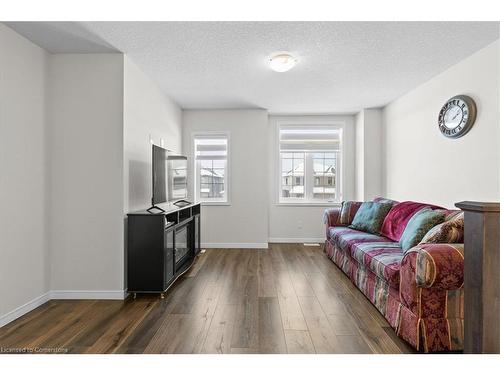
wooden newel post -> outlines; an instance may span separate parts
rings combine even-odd
[[[500,353],[500,203],[491,203],[464,201],[456,204],[457,207],[465,211],[464,244],[464,353]]]

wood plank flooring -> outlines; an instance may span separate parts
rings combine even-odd
[[[0,329],[0,348],[41,348],[45,350],[61,349],[70,353],[410,353],[414,350],[397,337],[386,321],[340,270],[328,259],[319,247],[306,247],[301,244],[271,244],[268,250],[246,249],[210,249],[200,256],[192,268],[168,292],[164,300],[155,295],[139,295],[136,300],[130,298],[125,301],[53,300]]]

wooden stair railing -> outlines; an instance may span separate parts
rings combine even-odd
[[[494,203],[463,201],[455,205],[465,212],[464,217],[465,222],[464,227],[464,353],[500,353],[500,203]]]

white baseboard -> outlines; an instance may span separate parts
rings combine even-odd
[[[237,249],[246,248],[263,249],[267,249],[268,247],[268,243],[202,243],[201,246],[203,248],[222,248]]]
[[[107,290],[103,291],[99,290],[52,290],[50,293],[50,299],[84,299],[82,300],[88,299],[111,300],[124,300],[127,294],[124,290]]]
[[[269,243],[320,243],[320,244],[324,243],[325,239],[324,237],[318,238],[283,238],[273,237],[275,238],[270,238],[268,239]]]
[[[50,300],[50,292],[48,292],[32,300],[1,316],[0,317],[0,327],[6,325],[38,307],[42,305]]]
[[[0,328],[24,315],[47,302],[56,299],[68,300],[73,299],[79,299],[118,300],[124,300],[128,294],[127,292],[118,290],[112,291],[86,290],[54,290],[46,293],[5,314],[0,317]]]

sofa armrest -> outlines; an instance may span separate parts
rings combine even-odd
[[[340,226],[341,205],[340,207],[335,207],[329,208],[324,211],[323,220],[323,221],[327,228],[336,226]]]
[[[435,288],[447,290],[453,290],[463,288],[464,270],[464,248],[463,244],[421,244],[413,248],[404,255],[401,268],[410,267],[415,269],[415,282],[417,287],[426,288]]]
[[[401,323],[398,329],[398,335],[403,338],[417,343],[417,348],[422,347],[424,351],[461,350],[463,346],[464,295],[463,284],[464,267],[463,256],[463,244],[428,243],[418,245],[407,252],[402,259],[400,271],[400,304]],[[414,321],[417,329],[412,325],[405,324],[409,321]]]
[[[428,243],[418,245],[406,252],[401,262],[400,275],[400,297],[401,303],[413,312],[417,317],[435,316],[447,316],[446,308],[452,308],[451,304],[446,302],[452,292],[459,297],[463,296],[463,244],[434,244]]]
[[[325,225],[326,237],[327,240],[330,239],[330,229],[331,227],[340,226],[341,205],[340,207],[333,207],[325,210],[323,216],[323,221]]]

